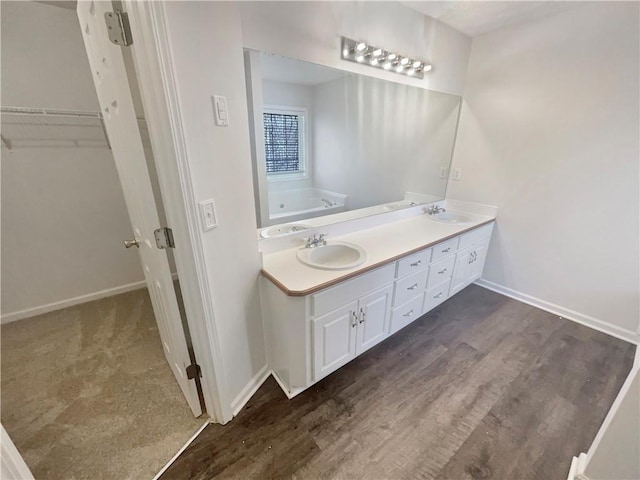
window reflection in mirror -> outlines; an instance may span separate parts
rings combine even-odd
[[[460,106],[460,97],[334,69],[288,58],[248,50],[245,55],[252,140],[252,155],[258,227],[308,221],[314,226],[399,209],[444,198]]]

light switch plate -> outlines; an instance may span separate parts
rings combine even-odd
[[[215,209],[215,205],[213,199],[209,199],[203,201],[199,203],[200,207],[202,226],[205,231],[211,230],[217,226],[217,222]]]
[[[461,180],[462,174],[462,169],[460,168],[454,168],[453,171],[453,177],[452,177],[454,181],[458,181]]]
[[[221,126],[229,126],[229,118],[226,97],[222,96],[214,95],[212,98],[214,112],[216,125]]]

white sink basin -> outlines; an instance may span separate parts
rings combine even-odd
[[[408,208],[419,205],[420,204],[412,201],[402,200],[403,201],[399,201],[390,203],[384,205],[384,209],[388,211],[392,211],[402,209]]]
[[[443,212],[435,214],[429,216],[432,220],[444,223],[457,224],[471,223],[471,218],[465,215],[452,212]]]
[[[330,270],[337,270],[353,268],[365,262],[367,257],[366,252],[359,246],[345,242],[331,242],[326,245],[312,248],[303,248],[297,251],[297,257],[302,263],[315,268]]]
[[[307,225],[301,224],[285,224],[281,225],[277,225],[266,229],[261,232],[261,236],[264,238],[270,238],[301,231],[310,229],[311,227]]]

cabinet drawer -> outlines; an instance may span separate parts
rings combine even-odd
[[[422,293],[408,302],[392,310],[392,314],[390,332],[392,334],[408,325],[418,318],[422,313],[423,300],[424,294]]]
[[[446,257],[455,253],[458,247],[459,236],[453,238],[438,244],[433,247],[433,252],[431,260],[433,262],[435,262],[442,258]]]
[[[398,264],[396,278],[401,278],[406,275],[427,267],[427,266],[431,260],[432,249],[430,248],[418,252],[407,257],[401,259],[396,263]]]
[[[423,310],[425,313],[436,307],[436,306],[445,301],[448,297],[448,292],[450,284],[450,280],[447,281],[428,290],[425,294],[424,299],[424,305]]]
[[[459,248],[460,250],[465,249],[482,240],[490,237],[491,235],[494,223],[488,224],[473,230],[461,236],[460,239]]]
[[[393,306],[401,305],[410,300],[410,299],[418,294],[423,292],[426,287],[428,271],[426,268],[400,279],[395,282],[394,297]]]
[[[345,281],[335,286],[322,291],[313,295],[311,300],[312,312],[312,316],[318,316],[329,312],[341,306],[350,301],[358,298],[382,287],[386,284],[393,282],[395,271],[395,264],[391,263],[387,265],[370,272],[361,275],[353,279]]]
[[[426,288],[429,290],[446,281],[451,277],[455,261],[455,254],[430,265],[428,279]]]

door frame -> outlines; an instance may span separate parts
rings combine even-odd
[[[219,335],[216,324],[210,284],[205,267],[205,256],[202,242],[198,208],[192,182],[171,51],[167,32],[165,11],[163,2],[141,2],[134,0],[123,0],[123,6],[129,17],[134,40],[131,46],[133,56],[138,83],[153,151],[161,193],[168,222],[172,229],[176,245],[174,256],[194,352],[202,373],[201,381],[205,405],[212,421],[224,424],[233,418],[226,382]]]

